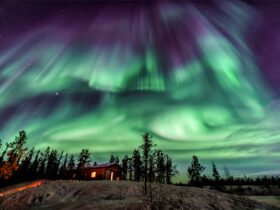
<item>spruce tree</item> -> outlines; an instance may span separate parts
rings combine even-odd
[[[215,181],[218,182],[220,178],[220,176],[215,163],[214,162],[213,160],[212,163],[212,175]]]
[[[8,153],[8,157],[9,155],[8,162],[11,162],[16,161],[16,162],[18,165],[20,161],[23,156],[24,156],[27,149],[27,148],[24,147],[26,143],[27,139],[27,136],[25,131],[23,130],[24,131],[20,131],[18,136],[16,136],[14,141],[9,144],[10,151],[9,149]]]
[[[21,160],[22,157],[24,157],[26,150],[25,145],[27,138],[26,132],[24,131],[20,131],[18,136],[16,136],[13,142],[9,143],[7,147],[8,147],[9,151],[8,149],[7,154],[8,158],[5,162],[4,160],[0,168],[0,178],[2,177],[5,179],[7,179],[11,177],[14,173],[16,171],[19,169],[19,164]]]
[[[116,155],[117,156],[111,155],[109,161],[109,163],[114,163],[119,164],[120,162],[119,157]]]
[[[166,171],[165,169],[166,175],[166,182],[167,184],[171,184],[171,180],[172,176],[176,175],[178,172],[176,170],[176,165],[173,165],[173,163],[171,159],[167,154],[166,157],[166,163],[165,167]]]
[[[58,157],[58,161],[56,162],[58,162],[56,166],[56,170],[57,172],[56,177],[57,179],[60,175],[60,170],[62,166],[63,163],[62,162],[64,151],[62,150],[59,155]]]
[[[109,161],[109,163],[115,163],[115,156],[113,155],[111,155]]]
[[[0,157],[0,168],[4,163],[4,158],[6,154],[9,147],[9,145],[10,144],[6,143],[6,146],[2,153]]]
[[[68,156],[68,154],[66,154],[63,162],[60,167],[59,172],[59,177],[63,179],[66,178],[66,173],[65,175],[66,171]]]
[[[166,173],[165,157],[164,153],[160,150],[156,150],[155,154],[156,156],[156,165],[157,177],[157,181],[160,183],[164,183],[165,173],[166,175],[165,171]]]
[[[75,163],[74,155],[71,155],[67,166],[68,170],[70,170],[70,171],[74,169],[75,169],[76,164]]]
[[[152,148],[156,146],[152,141],[152,137],[151,133],[147,132],[146,132],[142,135],[143,139],[143,143],[144,144],[140,145],[141,150],[142,149],[143,165],[144,184],[144,195],[147,195],[147,185],[148,175],[149,163],[149,159],[151,154]]]
[[[128,157],[126,154],[125,156],[122,160],[122,165],[121,163],[122,166],[123,180],[126,180],[127,179],[128,165]]]
[[[38,174],[39,178],[45,178],[46,166],[47,160],[49,159],[50,151],[50,147],[47,147],[47,148],[44,153],[41,153],[39,160],[39,165]]]
[[[133,162],[132,158],[128,158],[128,178],[130,181],[133,180]]]
[[[232,191],[232,183],[234,180],[232,175],[231,174],[229,169],[225,166],[223,167],[225,168],[223,168],[226,181],[228,183],[230,190],[231,193]]]
[[[225,165],[223,169],[224,170],[224,174],[227,179],[230,179],[231,175],[230,171]]]
[[[82,179],[83,177],[84,172],[84,168],[89,165],[90,159],[90,154],[88,149],[82,149],[82,150],[78,158],[77,173],[78,171],[78,179]]]
[[[51,179],[55,179],[57,177],[58,169],[59,162],[58,161],[59,157],[58,156],[58,151],[54,149],[52,149],[49,156],[48,155],[48,159],[46,169],[46,178]]]
[[[200,164],[197,156],[194,155],[192,158],[192,161],[191,166],[188,167],[187,172],[188,170],[188,175],[190,179],[190,183],[193,184],[198,184],[200,180],[201,176],[201,174],[205,169],[205,167]]]
[[[156,152],[155,150],[151,150],[151,154],[149,155],[148,162],[148,180],[150,183],[155,181],[156,165]]]
[[[117,156],[115,156],[115,162],[113,163],[119,164],[120,160],[119,162],[119,157]]]
[[[30,176],[31,161],[33,157],[34,151],[34,147],[32,147],[32,148],[27,154],[21,162],[20,167],[20,173],[21,177],[20,178],[24,180],[28,180],[30,179],[29,174]]]
[[[139,150],[136,150],[136,148],[133,152],[131,160],[132,164],[130,165],[133,167],[131,167],[134,173],[134,180],[136,181],[140,181],[142,174],[142,168],[143,170],[141,156]]]
[[[39,165],[40,161],[39,163],[40,150],[38,150],[36,154],[32,163],[31,164],[29,172],[30,174],[31,179],[36,179],[38,175]]]

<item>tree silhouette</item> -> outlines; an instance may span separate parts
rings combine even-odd
[[[191,166],[188,167],[187,172],[188,172],[188,176],[190,179],[190,183],[195,185],[199,184],[200,178],[201,178],[201,174],[205,169],[205,167],[200,164],[197,156],[193,155],[192,160]]]
[[[133,162],[132,158],[128,158],[128,178],[129,180],[133,180]]]
[[[23,130],[24,131],[20,131],[18,136],[16,136],[14,141],[9,144],[10,151],[9,149],[8,153],[8,157],[9,155],[8,162],[12,162],[15,161],[18,165],[21,159],[24,155],[26,150],[28,149],[24,147],[24,146],[26,142],[27,138],[26,132]]]
[[[9,145],[10,144],[6,143],[6,146],[0,157],[0,168],[4,163],[4,157],[6,154],[9,147]]]
[[[167,155],[166,156],[166,163],[165,167],[166,177],[166,182],[167,184],[171,184],[171,180],[172,176],[176,175],[178,172],[176,170],[176,165],[173,165],[172,159]]]
[[[63,164],[61,164],[59,171],[59,177],[61,178],[65,178],[66,176],[66,171],[68,158],[68,154],[66,154],[64,159]]]
[[[55,179],[57,175],[59,162],[58,161],[58,151],[54,149],[52,151],[51,149],[50,156],[49,154],[46,168],[46,178],[51,179]]]
[[[88,149],[82,149],[81,153],[79,154],[78,161],[77,169],[78,175],[78,179],[82,179],[83,177],[83,173],[84,169],[88,164],[89,166],[90,158],[90,154]]]
[[[67,166],[68,170],[70,170],[70,171],[74,169],[76,165],[75,162],[74,155],[71,155]]]
[[[232,185],[233,181],[234,181],[232,176],[231,175],[230,171],[225,165],[223,169],[224,171],[224,173],[226,180],[227,181],[230,188],[231,193],[232,191]]]
[[[118,164],[120,163],[119,157],[117,156],[115,156],[115,163]]]
[[[224,174],[227,179],[228,179],[232,176],[231,175],[230,171],[225,165],[223,169],[224,170]]]
[[[213,160],[212,163],[212,175],[215,181],[218,182],[220,178],[220,176],[216,166]]]
[[[111,155],[109,161],[109,163],[115,163],[115,156],[113,155]]]
[[[142,150],[143,163],[144,171],[143,170],[144,178],[144,195],[148,194],[147,193],[147,183],[148,175],[149,159],[151,154],[152,148],[156,146],[152,141],[152,137],[151,133],[147,132],[146,132],[142,135],[143,139],[143,144],[139,146]]]
[[[38,173],[38,169],[39,165],[40,161],[39,163],[40,150],[38,150],[32,163],[31,162],[30,171],[29,169],[30,173],[31,179],[33,179],[37,178]]]
[[[50,151],[50,147],[47,147],[47,148],[44,153],[41,153],[39,160],[39,167],[38,174],[39,178],[45,178],[45,173],[47,160],[49,159]]]
[[[119,164],[120,160],[119,162],[119,157],[117,156],[111,155],[109,161],[109,163],[114,163]]]
[[[74,178],[73,174],[74,168],[75,170],[76,165],[74,157],[75,156],[71,154],[70,157],[69,161],[68,161],[66,169],[67,169],[66,172],[66,177],[70,179]]]
[[[135,149],[133,152],[132,157],[132,166],[134,174],[134,180],[136,181],[140,181],[142,174],[142,167],[143,169],[141,157],[139,150]]]
[[[121,166],[122,164],[122,169],[123,179],[126,180],[127,179],[128,165],[128,157],[126,154],[125,156],[122,160],[121,162],[122,162]]]
[[[155,151],[156,159],[156,165],[157,177],[157,181],[161,183],[164,183],[164,181],[166,173],[165,156],[165,155],[161,150],[157,150]]]
[[[13,173],[19,169],[19,163],[21,159],[24,155],[27,149],[24,147],[27,139],[27,136],[25,131],[20,131],[18,136],[15,137],[14,141],[7,145],[8,149],[9,149],[7,153],[8,158],[5,162],[4,160],[3,163],[1,167],[0,168],[0,179],[2,176],[5,180],[6,179],[10,178],[13,174]]]
[[[60,175],[60,170],[62,166],[62,160],[64,152],[65,151],[61,151],[58,157],[57,166],[56,164],[55,168],[57,172],[57,176]]]
[[[21,162],[20,167],[20,171],[19,171],[21,176],[20,177],[25,180],[29,179],[30,174],[31,162],[31,161],[33,157],[34,151],[34,146],[27,154]]]
[[[155,150],[151,150],[151,154],[149,155],[148,162],[148,180],[150,183],[155,181],[156,165],[156,152]]]

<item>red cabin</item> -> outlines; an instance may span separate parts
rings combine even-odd
[[[89,180],[122,180],[122,169],[120,165],[115,163],[105,163],[107,164],[103,164],[84,168],[84,179]]]

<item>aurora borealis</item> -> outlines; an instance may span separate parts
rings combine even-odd
[[[29,137],[29,145],[40,149],[51,146],[69,153],[77,153],[83,148],[89,148],[93,158],[99,161],[106,161],[111,153],[121,156],[130,152],[140,144],[142,133],[147,130],[152,132],[156,144],[171,156],[181,172],[185,175],[185,168],[193,154],[197,154],[207,167],[213,159],[219,167],[226,166],[230,168],[233,174],[270,174],[279,173],[280,151],[280,111],[277,84],[272,84],[273,78],[278,77],[275,65],[267,67],[268,56],[264,57],[263,47],[258,46],[265,43],[264,39],[256,37],[264,24],[271,8],[280,8],[273,5],[258,5],[242,2],[205,2],[201,3],[161,1],[131,2],[100,2],[23,3],[11,2],[0,3],[0,138],[6,141],[11,140],[19,130],[26,130]]]

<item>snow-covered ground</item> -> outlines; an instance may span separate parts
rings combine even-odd
[[[81,210],[94,209],[100,209],[104,210],[111,209],[117,209],[121,210],[128,209],[134,210],[139,209],[186,209],[197,210],[201,209],[206,210],[211,209],[228,210],[232,209],[237,210],[259,209],[276,210],[280,208],[271,206],[251,200],[245,197],[240,197],[235,195],[227,194],[208,189],[204,189],[182,186],[163,185],[155,184],[150,186],[151,192],[145,198],[142,194],[143,190],[143,183],[124,181],[86,181],[63,180],[59,181],[43,181],[40,185],[20,191],[16,191],[0,197],[0,210],[37,209],[41,210],[46,209],[64,210],[77,209]],[[5,191],[14,189],[19,186],[12,186],[5,190]],[[24,186],[22,183],[20,186]]]

